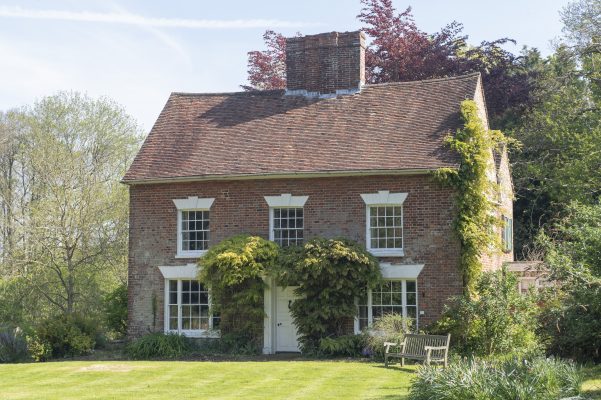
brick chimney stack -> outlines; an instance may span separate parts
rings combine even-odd
[[[365,81],[365,35],[360,31],[353,32],[332,32],[286,39],[286,57],[287,95],[304,95],[314,97],[331,97],[342,94],[348,94],[358,92]]]

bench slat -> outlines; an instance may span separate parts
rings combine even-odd
[[[405,358],[417,360],[422,360],[426,363],[431,362],[442,362],[446,367],[447,361],[450,335],[445,336],[441,335],[407,334],[403,342],[406,346],[395,346],[392,350],[387,347],[385,357],[385,365],[388,366],[388,358],[400,358],[403,366]],[[430,353],[428,358],[428,352],[425,347],[443,347],[443,349],[430,349]]]

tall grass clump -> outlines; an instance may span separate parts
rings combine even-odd
[[[560,399],[579,394],[583,376],[573,363],[557,359],[538,357],[529,360],[516,358],[503,361],[481,361],[475,360],[454,362],[447,368],[443,369],[432,366],[425,366],[420,369],[411,389],[409,400],[494,400],[545,400]]]
[[[28,358],[28,351],[25,336],[20,328],[4,327],[0,327],[0,363],[10,363],[22,361]]]
[[[414,320],[410,318],[406,318],[398,314],[386,314],[377,319],[367,331],[366,334],[367,348],[370,354],[384,358],[384,342],[401,343],[404,339],[405,335],[412,332],[414,323]]]
[[[192,346],[189,340],[183,335],[168,333],[169,334],[157,333],[151,333],[133,341],[127,346],[126,351],[127,355],[131,358],[141,360],[147,359],[168,358],[175,358],[180,357],[190,350]]]

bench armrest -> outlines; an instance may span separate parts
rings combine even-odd
[[[385,354],[386,354],[390,353],[390,349],[391,347],[395,347],[399,345],[398,343],[390,342],[386,342],[384,343],[385,349]]]
[[[385,349],[385,353],[387,354],[390,352],[390,348],[393,347],[400,347],[400,352],[403,352],[406,344],[406,342],[404,339],[401,343],[393,342],[384,342]]]
[[[431,350],[446,350],[447,348],[447,346],[425,346],[424,348],[426,351]]]

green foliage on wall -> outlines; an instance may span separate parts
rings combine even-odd
[[[475,283],[482,270],[482,264],[481,257],[488,251],[499,247],[499,239],[495,232],[495,227],[499,227],[501,222],[496,214],[494,201],[498,200],[498,186],[486,175],[490,167],[494,164],[493,151],[500,150],[502,145],[510,141],[499,131],[487,130],[478,115],[478,108],[474,100],[464,100],[461,105],[461,115],[464,125],[463,129],[458,130],[455,136],[447,137],[446,142],[460,157],[460,168],[442,168],[438,170],[434,174],[438,181],[456,189],[457,216],[454,222],[454,229],[460,241],[461,247],[461,256],[460,265],[465,293],[475,294]]]
[[[262,343],[263,324],[264,314],[263,307],[264,283],[263,278],[267,271],[273,269],[279,254],[279,247],[274,243],[256,236],[242,235],[237,235],[211,247],[205,255],[199,259],[199,279],[205,286],[210,287],[214,311],[219,312],[221,319],[220,328],[223,336],[253,344],[258,350]]]
[[[348,332],[348,328],[356,314],[355,299],[368,287],[374,287],[382,277],[377,259],[367,252],[364,247],[351,240],[343,239],[325,239],[317,238],[309,241],[301,247],[292,247],[283,249],[282,256],[275,272],[278,284],[285,286],[297,286],[295,293],[299,298],[292,303],[291,311],[300,339],[302,350],[308,352],[317,351],[321,338],[342,336]]]

